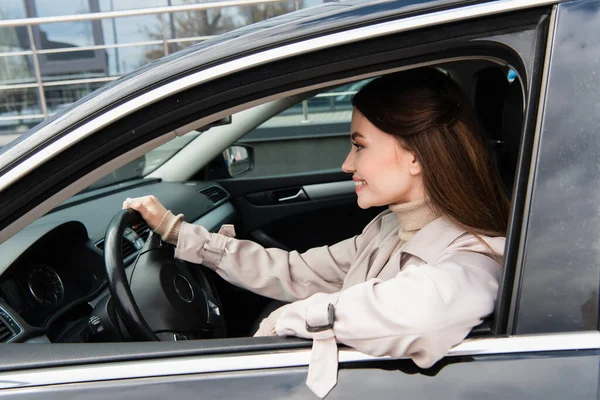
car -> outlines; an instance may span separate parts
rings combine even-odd
[[[342,345],[339,352],[339,378],[329,398],[547,398],[598,399],[600,338],[598,330],[600,151],[600,62],[600,0],[413,1],[349,0],[291,13],[225,34],[170,55],[101,88],[0,149],[0,335],[0,396],[7,399],[61,398],[232,398],[316,398],[305,384],[311,341],[287,337],[252,338],[251,334],[270,301],[228,283],[207,268],[173,259],[173,248],[161,242],[134,213],[121,211],[124,198],[152,194],[187,221],[217,232],[223,224],[235,224],[238,238],[248,238],[269,247],[300,250],[336,242],[359,232],[381,209],[359,210],[351,178],[339,168],[349,147],[350,96],[364,81],[396,71],[428,66],[450,75],[470,98],[486,132],[486,139],[512,203],[496,312],[430,369],[419,369],[411,360],[371,356]]]

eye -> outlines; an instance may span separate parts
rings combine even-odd
[[[352,142],[352,144],[355,148],[356,149],[355,151],[357,152],[364,148],[363,146],[355,142]]]

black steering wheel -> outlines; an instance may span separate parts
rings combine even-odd
[[[122,252],[122,242],[125,229],[143,223],[141,215],[135,210],[128,209],[121,211],[114,216],[109,225],[105,236],[104,257],[109,289],[119,315],[125,327],[133,340],[147,341],[192,339],[200,337],[202,332],[217,329],[224,330],[224,323],[219,302],[213,295],[206,279],[197,279],[198,273],[203,274],[199,266],[198,271],[190,272],[185,262],[174,259],[174,247],[163,242],[158,235],[151,233],[147,241],[139,252],[135,261],[128,269],[131,273],[129,279],[125,270]]]

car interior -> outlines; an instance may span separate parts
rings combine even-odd
[[[138,216],[120,211],[124,199],[153,194],[174,214],[184,213],[185,220],[217,233],[223,224],[234,224],[237,238],[256,241],[264,246],[302,252],[314,246],[329,245],[360,233],[364,226],[385,208],[362,210],[357,206],[352,179],[339,168],[350,146],[349,135],[352,96],[364,81],[378,75],[372,74],[306,88],[266,99],[207,124],[190,123],[178,129],[184,134],[158,147],[151,145],[134,159],[97,180],[88,182],[86,189],[71,197],[0,245],[0,316],[0,342],[37,342],[70,343],[157,340],[171,341],[252,336],[260,320],[278,303],[228,283],[207,267],[173,259],[173,247],[162,242]],[[524,108],[524,90],[517,70],[488,57],[431,64],[450,75],[469,97],[480,119],[488,146],[509,198],[512,194],[516,167],[519,155]],[[490,334],[485,324],[472,331],[473,336]],[[125,285],[131,292],[116,290]]]

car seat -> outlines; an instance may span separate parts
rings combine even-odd
[[[500,67],[488,67],[477,72],[474,76],[474,82],[472,92],[473,105],[483,127],[491,157],[497,165],[502,183],[508,196],[511,197],[521,135],[521,127],[523,120],[523,98],[519,81],[515,79],[513,82],[509,82],[506,72]]]

